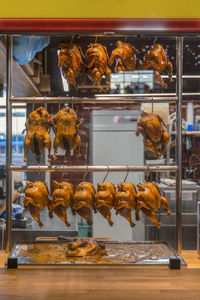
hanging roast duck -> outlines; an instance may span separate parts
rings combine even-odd
[[[95,192],[94,185],[88,182],[82,182],[76,187],[73,198],[74,203],[73,204],[73,210],[78,213],[81,217],[85,218],[88,224],[90,225],[92,224],[91,219],[91,208],[92,210],[95,194]]]
[[[131,227],[134,227],[135,225],[132,220],[132,215],[131,217],[132,210],[136,208],[136,195],[137,193],[134,184],[130,183],[120,183],[118,186],[118,191],[116,195],[116,199],[115,204],[114,206],[116,210],[116,214],[118,214],[118,213],[122,216],[127,219],[127,220],[130,224]]]
[[[29,147],[36,156],[36,159],[39,164],[40,162],[42,152],[43,154],[44,148],[48,148],[48,161],[52,160],[51,159],[50,153],[51,149],[51,141],[49,133],[51,129],[52,125],[52,119],[44,107],[40,107],[31,113],[30,114],[28,119],[25,124],[26,128],[23,132],[23,134],[25,130],[27,132],[26,136],[24,140],[24,162],[27,162],[27,154]]]
[[[44,209],[45,207],[49,207],[50,209],[50,200],[47,185],[39,181],[35,181],[34,183],[30,182],[27,182],[26,185],[25,191],[24,206],[28,207],[28,209],[32,217],[36,220],[40,227],[44,225],[43,224],[40,219],[40,211]]]
[[[62,48],[59,53],[59,58],[58,65],[60,69],[61,69],[69,83],[73,84],[77,89],[77,85],[76,78],[80,73],[83,73],[84,67],[84,65],[82,59],[84,56],[80,47],[75,44],[71,43],[71,44],[64,43],[62,44],[61,45],[61,49]]]
[[[79,121],[75,112],[72,108],[66,108],[66,107],[62,109],[58,111],[58,112],[53,120],[53,128],[55,135],[54,141],[53,144],[54,150],[54,154],[53,158],[56,159],[56,156],[58,147],[62,148],[62,149],[66,150],[66,156],[70,156],[70,150],[78,148],[78,152],[77,156],[79,157],[81,156],[80,151],[81,141],[80,137],[78,133],[79,128],[82,121],[83,120]]]
[[[105,75],[107,79],[107,84],[109,87],[110,81],[110,77],[111,71],[108,67],[107,65],[109,56],[108,58],[107,48],[99,43],[89,44],[86,54],[87,68],[87,72],[89,76],[92,80],[99,88],[100,91],[104,91],[101,85],[102,76]]]
[[[161,196],[157,183],[147,182],[146,183],[137,185],[139,190],[137,194],[137,204],[135,213],[136,217],[137,222],[140,218],[139,215],[139,211],[141,210],[145,216],[155,223],[158,228],[160,228],[162,224],[157,220],[156,215],[157,210],[161,207],[166,211],[169,216],[171,212],[168,208],[168,202],[166,198]]]
[[[165,150],[170,138],[169,133],[164,130],[162,126],[166,127],[166,125],[163,120],[160,116],[153,113],[142,112],[141,119],[138,121],[136,134],[137,136],[141,133],[143,135],[144,139],[144,144],[148,150],[153,152],[159,157],[167,152]]]
[[[72,208],[73,204],[73,185],[67,182],[62,182],[58,183],[57,181],[53,181],[54,188],[53,195],[52,193],[53,198],[50,205],[49,214],[50,218],[52,218],[54,213],[68,226],[70,226],[70,224],[67,219],[67,214],[66,210],[70,207]]]
[[[134,71],[136,68],[136,60],[137,62],[136,55],[136,50],[131,44],[122,42],[123,41],[117,41],[116,44],[117,47],[113,50],[110,58],[109,63],[110,67],[116,60],[116,68],[115,68],[117,72],[122,71]]]
[[[145,70],[150,69],[154,70],[155,71],[155,75],[157,78],[159,83],[166,89],[168,88],[168,84],[165,83],[162,78],[160,74],[161,73],[165,70],[167,70],[169,75],[169,84],[174,81],[173,80],[172,78],[173,68],[172,63],[169,61],[163,48],[160,44],[156,44],[152,45],[149,51],[145,54],[141,68]]]
[[[95,197],[95,201],[93,206],[95,214],[98,210],[102,215],[103,217],[107,219],[107,220],[111,227],[113,224],[113,223],[111,219],[111,210],[114,206],[115,200],[115,196],[116,190],[114,184],[113,184],[109,182],[105,182],[102,184],[96,184],[98,185],[97,192]]]

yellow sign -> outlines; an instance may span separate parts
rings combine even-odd
[[[0,13],[0,18],[200,18],[200,0],[193,0],[189,1],[183,0],[147,0],[101,0],[97,1],[85,0],[61,0],[57,1],[49,0],[36,0],[32,1],[28,0],[11,0],[7,1],[1,0]]]

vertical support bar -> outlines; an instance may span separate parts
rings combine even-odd
[[[178,102],[176,108],[176,163],[178,167],[178,169],[176,173],[176,249],[179,254],[181,253],[182,249],[182,96],[183,82],[182,78],[183,72],[183,37],[178,37],[177,40],[177,57],[176,59],[177,63],[177,67],[176,94],[177,92]]]
[[[10,99],[12,91],[12,81],[11,77],[12,71],[12,36],[7,36],[7,42],[6,63],[6,250],[8,253],[11,249],[11,212],[12,184],[12,173],[10,170],[10,166],[12,162],[12,105],[10,101]]]
[[[197,202],[197,254],[200,259],[200,202]]]

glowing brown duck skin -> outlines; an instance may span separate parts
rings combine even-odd
[[[135,56],[136,51],[134,47],[131,44],[122,42],[123,41],[117,41],[116,44],[117,48],[115,48],[112,52],[109,62],[110,67],[116,60],[116,70],[117,72],[122,71],[126,71],[124,70],[130,71],[134,71],[136,68],[136,54]]]
[[[94,185],[88,182],[81,182],[76,188],[74,193],[73,200],[74,201],[73,206],[73,210],[79,214],[81,216],[86,219],[88,224],[90,225],[92,224],[91,219],[91,208],[93,207],[93,203],[95,195],[95,192]]]
[[[53,198],[51,202],[51,206],[49,210],[49,215],[51,219],[53,216],[53,212],[68,226],[70,226],[70,224],[67,219],[67,214],[66,210],[73,205],[73,187],[70,183],[66,182],[62,182],[58,183],[57,181],[53,181],[54,188],[55,188],[53,192]]]
[[[137,137],[140,133],[143,135],[144,139],[144,144],[148,150],[152,151],[153,152],[159,157],[163,154],[167,153],[166,152],[166,147],[169,141],[169,134],[163,128],[163,126],[166,127],[166,125],[163,120],[160,116],[153,113],[142,112],[141,118],[140,119],[137,124],[137,129],[136,133]]]
[[[109,182],[105,182],[102,184],[96,184],[98,185],[97,192],[95,198],[94,206],[93,206],[95,213],[98,211],[102,214],[103,217],[107,219],[107,220],[111,227],[113,224],[113,223],[111,219],[111,210],[114,206],[115,200],[115,193],[116,193],[114,184],[113,184]]]
[[[116,195],[116,199],[115,204],[116,214],[118,214],[118,213],[122,216],[127,219],[130,224],[131,227],[134,227],[135,225],[132,220],[132,218],[131,214],[132,210],[136,208],[136,195],[137,193],[134,184],[130,183],[122,183],[118,185],[118,191]]]
[[[160,228],[162,224],[157,220],[156,215],[158,208],[163,207],[168,215],[172,212],[168,209],[168,202],[166,198],[161,196],[160,193],[157,183],[147,182],[146,183],[137,185],[139,190],[137,194],[137,200],[136,213],[135,211],[136,216],[136,220],[139,220],[139,211],[141,210],[147,218],[148,218],[155,223],[158,228]]]
[[[104,91],[101,85],[102,76],[105,75],[107,79],[107,85],[111,84],[110,83],[110,77],[111,71],[108,67],[107,65],[109,57],[108,58],[107,48],[99,43],[89,44],[87,51],[86,51],[87,71],[90,77],[93,81],[99,88],[100,91]]]
[[[168,85],[163,81],[161,75],[159,74],[165,70],[168,70],[169,78],[169,85],[172,81],[173,82],[172,76],[173,72],[173,68],[172,63],[168,60],[165,52],[163,48],[160,44],[155,44],[153,45],[152,45],[149,51],[145,54],[142,66],[140,67],[145,70],[147,69],[151,69],[155,71],[155,74],[161,86],[162,85],[166,90],[168,87]]]
[[[83,71],[84,65],[82,59],[84,56],[81,49],[78,45],[72,43],[72,44],[63,43],[61,46],[62,48],[59,53],[58,65],[65,75],[69,83],[73,84],[77,89],[77,87],[76,76]]]
[[[101,244],[94,240],[85,241],[81,240],[78,240],[74,242],[68,244],[68,247],[66,251],[66,256],[71,257],[82,257],[98,255],[104,255],[105,253],[105,246]]]
[[[37,181],[33,183],[31,182],[27,182],[26,185],[24,202],[24,206],[27,206],[29,211],[31,215],[38,223],[40,227],[44,225],[43,224],[40,219],[40,211],[44,209],[46,206],[50,207],[50,200],[47,185],[39,181]]]
[[[56,156],[58,147],[62,148],[62,149],[66,150],[66,156],[70,156],[70,150],[78,148],[78,152],[77,156],[80,157],[81,155],[80,153],[81,139],[78,133],[79,128],[82,122],[82,119],[79,121],[75,112],[72,108],[64,108],[60,110],[59,110],[54,119],[53,120],[53,128],[55,135],[54,141],[53,142],[54,152],[53,159],[56,159]]]
[[[39,164],[42,152],[43,154],[44,148],[48,148],[48,161],[52,160],[51,159],[50,150],[51,152],[51,141],[49,133],[52,126],[52,119],[44,107],[40,107],[31,113],[30,114],[28,119],[25,124],[25,129],[23,132],[27,131],[27,134],[24,140],[24,162],[27,162],[27,157],[28,149],[32,149],[31,150],[35,155],[36,153],[36,159]]]

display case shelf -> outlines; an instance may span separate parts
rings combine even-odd
[[[20,172],[24,171],[25,172],[37,172],[41,171],[48,172],[97,172],[175,172],[178,170],[178,166],[130,166],[126,165],[126,166],[77,166],[65,166],[67,165],[59,166],[45,166],[47,165],[39,166],[17,166],[11,165],[10,168],[11,171],[16,172],[20,171]]]

